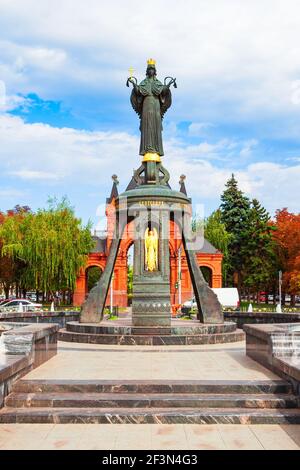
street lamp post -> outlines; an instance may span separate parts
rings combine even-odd
[[[113,284],[114,278],[114,274],[113,272],[111,280],[110,295],[110,313],[112,316],[113,312]]]
[[[182,298],[181,281],[181,251],[182,253],[181,245],[178,250],[178,303],[180,306],[182,302]]]
[[[282,300],[282,271],[280,270],[278,274],[279,276],[279,304],[280,310],[281,312]]]

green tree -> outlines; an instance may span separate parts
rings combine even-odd
[[[0,228],[0,237],[3,241],[2,254],[24,263],[24,268],[20,276],[20,281],[25,288],[40,290],[44,292],[52,292],[59,290],[74,289],[77,275],[80,269],[85,266],[87,256],[94,244],[91,234],[91,224],[82,227],[81,220],[75,217],[74,212],[67,199],[63,198],[60,203],[55,199],[48,200],[48,209],[39,209],[36,214],[29,212],[25,213],[23,217],[8,217]]]
[[[222,274],[225,285],[227,280],[227,273],[230,268],[229,245],[233,236],[226,230],[225,224],[222,221],[222,214],[220,208],[211,214],[204,222],[204,235],[207,240],[216,248],[223,254],[222,270]]]
[[[0,284],[3,289],[5,293],[5,297],[8,298],[9,297],[9,293],[12,288],[15,288],[17,296],[20,296],[19,289],[23,289],[20,283],[20,276],[22,271],[24,267],[24,263],[22,261],[14,259],[12,257],[2,253],[3,241],[0,236]],[[22,219],[25,214],[31,211],[28,206],[23,206],[17,205],[14,209],[10,209],[5,213],[0,212],[0,226],[9,218]]]
[[[220,207],[221,213],[221,220],[224,224],[227,231],[232,235],[228,246],[229,254],[228,267],[229,265],[228,276],[229,282],[238,287],[240,297],[243,279],[243,270],[246,262],[245,253],[241,251],[241,247],[245,244],[245,230],[248,225],[250,206],[250,202],[249,200],[238,187],[237,181],[233,174],[226,184],[226,188],[221,197],[222,202]]]
[[[243,278],[244,286],[249,289],[252,293],[257,292],[267,287],[276,274],[276,268],[275,245],[273,238],[273,232],[276,228],[270,222],[270,216],[264,207],[263,208],[257,199],[253,199],[248,216],[248,221],[243,232],[243,244],[241,247],[241,254],[244,258]]]
[[[102,274],[102,271],[100,267],[96,266],[92,266],[87,269],[87,280],[88,292],[96,285],[100,278]]]
[[[278,271],[279,269],[283,271],[283,282],[282,286],[283,290],[283,302],[285,302],[285,293],[289,293],[291,296],[291,305],[295,305],[295,295],[300,294],[300,213],[293,213],[288,211],[286,207],[276,211],[274,239],[276,246],[276,252],[278,263],[276,277],[278,276]],[[278,282],[276,278],[276,285]]]

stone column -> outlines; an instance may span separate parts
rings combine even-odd
[[[149,220],[149,209],[140,210],[135,220],[136,238],[134,242],[134,261],[133,284],[132,317],[133,326],[170,326],[171,322],[170,289],[169,243],[169,213],[167,209],[162,209],[151,211],[151,227],[156,228],[158,235],[158,269],[152,272],[147,271],[145,264],[145,232],[148,226]]]
[[[76,285],[73,296],[73,305],[76,306],[81,306],[85,300],[87,291],[86,284],[86,272],[83,270],[81,270],[80,274],[77,278],[76,281]]]

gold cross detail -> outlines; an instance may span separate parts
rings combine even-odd
[[[132,66],[129,68],[130,78],[132,78],[134,70]]]

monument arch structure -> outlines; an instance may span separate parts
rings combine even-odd
[[[81,306],[87,297],[88,291],[86,283],[85,270],[92,266],[97,266],[104,271],[107,261],[107,256],[112,240],[114,230],[115,222],[116,199],[118,196],[118,186],[114,177],[110,196],[106,201],[106,230],[102,232],[95,232],[93,237],[95,241],[95,249],[89,254],[86,266],[80,273],[77,279],[73,299],[74,306]],[[174,221],[170,221],[169,251],[170,269],[170,298],[171,304],[179,304],[179,287],[178,282],[180,277],[179,270],[181,264],[181,297],[182,303],[191,298],[193,294],[193,290],[185,253],[182,247],[182,242],[181,238],[176,236],[175,232],[176,230]],[[114,306],[124,307],[128,307],[127,280],[127,257],[128,251],[134,242],[133,225],[131,221],[125,228],[115,266],[114,273],[114,293],[113,298]],[[222,263],[223,255],[212,245],[205,238],[203,246],[196,254],[197,260],[199,267],[206,266],[212,270],[212,280],[211,287],[216,288],[222,287]],[[128,187],[132,188],[137,186],[131,181]],[[109,295],[105,304],[109,306],[110,300]]]
[[[211,283],[214,287],[222,287],[222,254],[207,241],[192,230],[192,202],[186,193],[185,176],[181,174],[178,190],[172,189],[169,183],[170,174],[161,161],[164,154],[162,137],[163,117],[172,103],[171,86],[177,89],[176,79],[168,76],[162,82],[157,79],[155,61],[151,59],[147,63],[146,78],[140,82],[131,75],[127,81],[127,86],[132,85],[130,101],[140,120],[141,141],[140,146],[141,163],[134,171],[126,190],[119,194],[117,176],[113,175],[113,187],[106,204],[107,232],[100,237],[95,234],[95,246],[100,245],[101,251],[95,249],[91,256],[106,264],[99,281],[86,298],[75,294],[74,299],[82,304],[79,322],[68,322],[61,339],[96,343],[136,345],[202,344],[240,340],[241,334],[236,331],[236,323],[224,321],[223,311],[216,295],[205,280],[199,266],[207,266],[212,270]],[[110,320],[104,317],[104,307],[108,301],[110,287],[113,283],[115,302],[121,306],[127,306],[127,253],[133,242],[133,266],[132,310],[125,319]],[[172,317],[172,305],[191,298],[193,292],[197,306],[197,316],[190,322]]]

